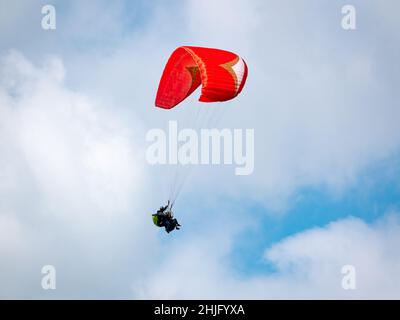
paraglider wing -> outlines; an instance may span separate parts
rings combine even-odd
[[[202,85],[201,95],[198,101],[207,102],[227,101],[234,98],[242,91],[247,77],[247,66],[243,59],[234,53],[218,49],[184,46],[176,49],[172,54],[167,63],[160,81],[156,98],[155,106],[167,109],[171,109],[181,102],[201,85]]]

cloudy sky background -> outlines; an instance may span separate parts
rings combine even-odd
[[[52,1],[57,11],[57,30],[47,32],[41,28],[41,9],[48,1],[0,1],[0,298],[339,298],[400,298],[400,157],[399,100],[400,4],[396,1],[285,1],[245,0],[193,1]],[[170,112],[153,107],[160,76],[169,54],[181,44],[223,48],[240,54],[249,65],[249,77],[243,93],[236,99],[217,107],[226,108],[218,126],[232,128],[255,128],[255,169],[252,176],[237,177],[232,166],[201,167],[191,173],[176,205],[175,213],[183,225],[182,230],[169,235],[153,226],[149,215],[167,199],[170,168],[149,166],[145,160],[146,132],[152,128],[167,128],[168,121],[178,119],[181,126],[190,125],[195,108],[210,108],[197,102],[198,93]],[[352,3],[357,9],[357,30],[346,31],[341,28],[341,7]],[[41,266],[51,264],[57,269],[57,290],[41,289]],[[357,290],[342,290],[342,265],[352,265],[356,268]]]

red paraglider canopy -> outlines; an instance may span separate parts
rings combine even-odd
[[[240,93],[244,86],[247,76],[248,71],[247,66],[244,60],[234,53],[218,49],[186,46],[176,48],[170,57],[165,67],[158,89],[155,105],[160,108],[171,109],[181,102],[201,85],[202,85],[201,95],[198,101],[207,102],[227,101],[234,98]]]

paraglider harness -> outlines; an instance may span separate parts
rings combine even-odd
[[[159,227],[165,227],[166,232],[168,233],[174,230],[175,229],[179,230],[180,225],[177,220],[177,219],[173,218],[172,208],[173,204],[170,207],[170,202],[169,200],[167,206],[163,207],[160,208],[157,212],[157,213],[152,215],[153,221],[154,224]]]

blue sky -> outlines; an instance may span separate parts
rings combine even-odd
[[[0,245],[0,297],[41,298],[398,298],[400,293],[399,216],[400,195],[399,176],[400,161],[399,98],[399,4],[395,1],[266,1],[262,0],[176,1],[85,1],[53,1],[57,14],[57,30],[44,32],[40,26],[42,1],[0,1],[0,123]],[[168,235],[152,226],[149,214],[167,200],[171,169],[163,166],[151,166],[145,161],[146,133],[153,128],[166,128],[169,120],[178,120],[180,127],[191,127],[195,108],[208,108],[197,102],[198,92],[171,112],[154,108],[154,99],[161,72],[170,53],[181,44],[215,47],[238,52],[249,65],[249,78],[239,98],[219,105],[227,109],[219,123],[219,127],[255,129],[255,171],[251,176],[235,177],[232,166],[204,166],[192,171],[175,207],[175,213],[183,225],[182,231]],[[341,267],[346,264],[354,265],[357,271],[357,289],[349,292],[340,288]],[[57,290],[42,291],[40,268],[48,263],[57,269]],[[341,28],[341,7],[346,4],[355,5],[358,29],[347,32]]]
[[[253,272],[260,273],[270,272],[268,265],[261,257],[265,248],[293,234],[299,233],[313,227],[322,227],[330,222],[342,219],[350,216],[359,218],[368,223],[372,223],[390,211],[398,211],[400,204],[400,193],[398,165],[399,157],[394,156],[388,160],[378,164],[360,175],[359,181],[344,194],[338,197],[333,196],[321,188],[312,188],[298,191],[294,197],[294,203],[285,215],[276,217],[265,214],[266,209],[257,205],[249,210],[260,220],[260,227],[244,231],[236,240],[235,249],[232,253],[232,262],[239,271],[245,275]],[[394,172],[386,170],[387,166],[396,168]]]

